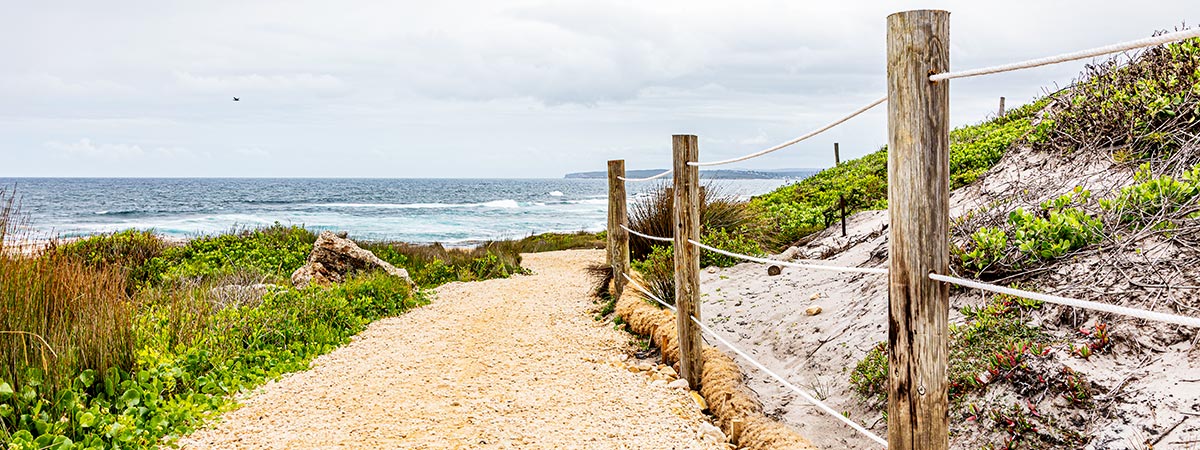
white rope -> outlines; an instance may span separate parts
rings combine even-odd
[[[889,270],[882,268],[867,268],[823,265],[807,264],[788,262],[750,256],[726,251],[702,244],[693,240],[689,239],[688,242],[699,247],[728,256],[766,264],[774,264],[799,268],[819,270],[876,274],[886,274]]]
[[[963,71],[941,73],[930,76],[930,81],[937,81],[999,73],[1048,65],[1071,61],[1163,44],[1200,36],[1200,28],[1195,28],[1190,30],[1186,30],[1169,33],[1154,37],[1110,45],[1081,51],[1008,64]]]
[[[1131,308],[1108,304],[1069,298],[1054,295],[1032,292],[969,280],[955,277],[936,274],[930,274],[929,278],[935,280],[993,292],[1037,300],[1067,306],[1075,307],[1157,321],[1193,327],[1200,327],[1200,318],[1190,317]]]
[[[648,181],[660,178],[672,173],[674,169],[668,169],[668,170],[653,176],[642,178],[627,178],[623,176],[618,176],[617,178],[623,181],[631,181],[635,182],[644,181]]]
[[[689,316],[700,328],[758,368],[801,396],[812,404],[872,439],[886,447],[887,442],[844,416],[804,391],[794,385],[756,361],[702,323],[693,316]],[[622,276],[636,289],[674,312],[678,312],[676,307],[670,305],[647,290],[623,272]]]
[[[674,311],[678,311],[676,307],[669,304],[664,301],[650,292],[639,284],[626,274],[622,272],[622,276],[636,289],[642,292],[643,294],[656,301],[660,304],[674,312]]]
[[[693,316],[689,316],[702,330],[722,343],[727,347],[753,365],[802,397],[807,401],[831,416],[839,420],[878,443],[885,447],[888,445],[887,441],[876,435],[857,423],[851,420],[777,374],[773,372],[725,339]]]
[[[743,161],[771,153],[813,137],[841,124],[854,117],[861,114],[886,101],[887,97],[885,96],[874,101],[869,104],[858,109],[848,115],[837,120],[823,127],[791,140],[763,150],[750,154],[735,158],[718,161],[706,162],[688,162],[687,164],[691,166],[711,166],[728,164]]]
[[[641,233],[633,230],[629,228],[626,225],[622,224],[619,226],[626,231],[637,236],[645,238],[651,240],[667,242],[672,242],[675,240],[672,238],[668,238],[653,236]]]

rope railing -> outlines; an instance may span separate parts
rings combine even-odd
[[[950,276],[935,274],[929,274],[930,279],[991,292],[1026,298],[1060,305],[1080,308],[1162,322],[1192,327],[1200,327],[1200,318],[1163,313],[1109,304],[1070,298],[1055,295],[1033,292]]]
[[[1115,44],[1069,53],[1001,65],[961,71],[941,73],[929,76],[930,81],[936,82],[946,80],[986,75],[1019,70],[1072,61],[1164,44],[1200,36],[1200,28],[1186,30],[1163,34],[1158,36]]]
[[[620,227],[629,233],[647,239],[657,241],[668,242],[672,242],[675,240],[673,238],[659,237],[641,233],[633,230],[629,228],[625,225],[621,223]]]
[[[690,239],[687,242],[698,247],[727,256],[767,264],[775,264],[784,266],[808,269],[841,272],[863,273],[872,274],[887,274],[889,270],[882,268],[868,268],[841,266],[823,265],[798,263],[768,259],[730,252],[709,246]]]
[[[743,351],[721,336],[694,316],[689,316],[692,321],[705,332],[723,344],[732,351],[757,368],[802,397],[811,404],[827,414],[850,426],[850,427],[876,442],[887,448],[888,444],[886,440],[871,432],[864,427],[843,415],[829,406],[793,384],[751,357]]]
[[[885,102],[887,98],[886,96],[875,100],[870,103],[835,121],[808,133],[788,141],[766,149],[739,157],[719,161],[701,162],[691,161],[686,164],[692,166],[712,166],[728,164],[743,161],[765,155],[782,149],[816,136],[845,122]]]
[[[874,434],[859,424],[849,419],[809,393],[803,390],[768,368],[731,343],[712,329],[693,316],[688,317],[705,332],[748,362],[809,402],[825,413],[848,425],[881,445],[887,446],[887,441]],[[632,287],[674,312],[678,312],[676,308],[650,292],[626,274],[622,274]]]
[[[945,253],[950,244],[944,229],[936,226],[950,221],[949,190],[945,189],[945,162],[949,157],[949,88],[944,81],[1020,70],[1146,48],[1200,37],[1200,28],[1180,31],[1068,53],[988,67],[958,71],[950,70],[949,12],[937,10],[913,10],[888,16],[887,82],[888,94],[801,136],[746,155],[715,161],[700,161],[696,135],[674,135],[672,151],[675,167],[691,170],[668,170],[645,178],[625,178],[623,161],[610,161],[610,180],[648,181],[673,175],[676,194],[674,235],[684,242],[675,249],[676,305],[668,304],[623,272],[630,285],[650,299],[692,320],[678,322],[681,377],[699,386],[703,367],[701,342],[709,336],[810,403],[885,447],[889,443],[764,366],[700,321],[700,249],[740,260],[778,266],[848,273],[889,275],[888,324],[891,347],[889,382],[909,385],[943,377],[949,364],[948,354],[931,351],[949,345],[944,306],[948,300],[948,289],[924,289],[914,293],[905,291],[905,283],[925,279],[1091,311],[1190,327],[1200,328],[1200,318],[1021,290],[938,273],[928,256]],[[810,260],[784,261],[726,251],[697,241],[701,232],[696,218],[702,215],[699,170],[690,168],[732,164],[770,154],[812,138],[888,102],[888,169],[893,188],[888,192],[890,239],[888,245],[889,263],[883,267],[857,267],[817,264]],[[938,450],[948,449],[948,390],[943,389],[928,397],[923,384],[919,388],[889,392],[889,410],[898,412],[889,419],[888,438],[895,442]],[[629,267],[628,243],[629,235],[660,242],[674,242],[675,238],[654,236],[628,228],[623,183],[610,183],[610,192],[620,196],[610,206],[610,248],[622,250],[611,253],[613,270],[624,271]],[[899,345],[893,336],[908,336],[907,345]],[[617,233],[617,225],[628,233]]]
[[[623,181],[634,182],[649,181],[664,177],[665,176],[672,173],[674,169],[669,169],[663,172],[652,176],[641,178],[627,178],[623,176],[618,176],[617,178]]]

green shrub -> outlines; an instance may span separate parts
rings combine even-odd
[[[1102,240],[1104,227],[1102,220],[1089,214],[1083,209],[1090,199],[1090,192],[1077,187],[1073,192],[1042,203],[1038,211],[1025,211],[1022,207],[1012,211],[1003,225],[999,227],[983,227],[972,233],[963,247],[952,249],[962,267],[978,274],[997,274],[1026,267],[1030,264],[1059,258],[1071,252]]]
[[[77,259],[90,267],[116,267],[125,273],[127,278],[127,288],[132,291],[149,283],[152,277],[151,268],[147,263],[151,260],[161,255],[168,246],[165,242],[151,231],[127,230],[114,233],[92,236],[55,246],[50,252]]]
[[[983,227],[969,237],[974,247],[969,251],[964,251],[960,257],[964,266],[975,271],[977,274],[989,269],[1003,258],[1008,248],[1008,238],[1006,233],[998,227]]]
[[[1131,223],[1139,225],[1147,225],[1188,205],[1200,194],[1200,165],[1196,165],[1177,178],[1166,175],[1155,177],[1151,174],[1149,164],[1143,164],[1135,175],[1135,184],[1122,188],[1114,199],[1100,199],[1100,206],[1105,209],[1117,213],[1121,223]]]
[[[669,244],[665,246],[654,246],[651,252],[643,261],[631,261],[631,268],[641,274],[645,288],[668,304],[675,304],[674,258],[673,245]]]
[[[847,215],[866,210],[887,209],[887,148],[822,171],[808,178],[755,198],[751,201],[761,218],[776,233],[769,240],[773,246],[781,248],[793,244],[805,236],[830,226],[840,218],[840,203],[844,198]],[[1034,129],[1031,121],[1036,113],[1046,104],[1046,100],[1040,100],[1013,110],[1003,117],[953,130],[950,135],[950,154],[951,188],[955,189],[973,182],[996,163],[1010,147],[1018,143]]]
[[[1085,212],[1077,208],[1053,208],[1044,210],[1047,216],[1043,217],[1019,208],[1010,214],[1009,221],[1013,228],[1014,237],[1013,241],[1021,253],[1030,258],[1037,260],[1045,260],[1058,258],[1069,252],[1098,241],[1102,237],[1103,223],[1098,219],[1090,216]]]
[[[1040,308],[1041,302],[1003,295],[998,295],[982,308],[965,307],[960,311],[968,318],[964,325],[950,324],[949,387],[950,401],[957,404],[966,394],[983,388],[987,383],[980,381],[981,373],[991,377],[1004,377],[1003,371],[1010,370],[1027,354],[1041,354],[1048,337],[1043,331],[1026,323],[1023,318],[1031,310]],[[888,392],[888,363],[886,342],[881,342],[865,355],[850,373],[851,388],[856,394],[876,407],[886,405]]]
[[[763,256],[763,252],[759,243],[750,238],[742,228],[732,232],[722,229],[715,232],[706,233],[701,236],[701,242],[712,247],[731,252],[753,256]],[[730,267],[743,261],[737,258],[702,249],[700,257],[700,267],[714,266],[721,267]]]
[[[1088,66],[1078,81],[1053,98],[1049,110],[1052,116],[1038,128],[1039,138],[1032,141],[1040,148],[1068,151],[1083,149],[1110,149],[1114,152],[1121,151],[1144,157],[1170,154],[1193,140],[1200,126],[1200,39],[1192,39],[1147,49],[1127,63],[1122,63],[1123,58],[1115,57],[1103,63]]]
[[[424,287],[432,287],[454,281],[473,281],[507,277],[513,274],[526,273],[520,265],[521,258],[518,250],[529,244],[516,241],[499,241],[488,243],[471,249],[448,249],[439,244],[420,245],[395,242],[363,242],[357,243],[363,248],[371,251],[384,260],[398,267],[404,267],[417,284]]]
[[[147,270],[151,279],[160,282],[176,282],[188,280],[209,280],[232,273],[259,273],[266,281],[287,284],[292,272],[305,264],[317,236],[312,232],[299,226],[284,226],[277,224],[269,227],[193,239],[185,246],[166,249],[161,255],[149,261]]]

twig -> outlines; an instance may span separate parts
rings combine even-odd
[[[1156,439],[1150,443],[1150,447],[1152,448],[1170,434],[1185,421],[1190,417],[1186,415],[1184,417],[1164,432]]]

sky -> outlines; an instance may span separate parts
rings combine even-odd
[[[842,2],[761,1],[358,1],[212,1],[73,1],[5,2],[0,31],[0,177],[380,177],[555,178],[569,172],[604,170],[606,159],[625,159],[629,169],[669,167],[671,134],[699,135],[700,160],[717,160],[752,152],[804,134],[885,94],[885,19],[891,12],[925,8],[950,10],[951,68],[958,70],[1005,63],[1131,40],[1200,20],[1200,4],[1194,0],[951,2],[872,1]],[[994,115],[1001,95],[1011,108],[1071,82],[1085,61],[950,82],[952,125],[976,123]],[[780,152],[733,166],[745,169],[825,167],[833,164],[832,144],[839,141],[843,160],[867,154],[886,143],[885,110],[882,106],[831,131]]]

